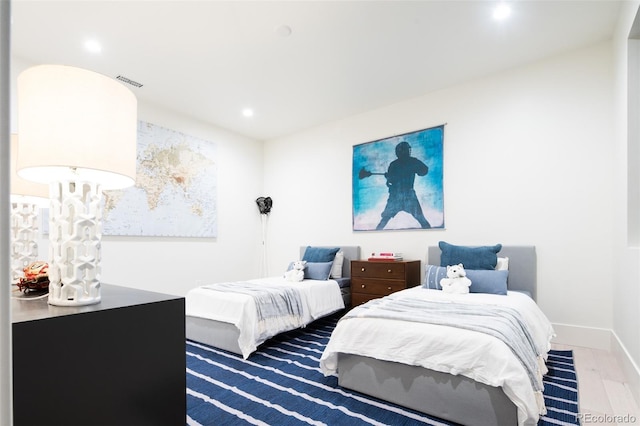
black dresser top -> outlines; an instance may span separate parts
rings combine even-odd
[[[16,298],[12,298],[11,303],[11,322],[16,323],[60,316],[72,315],[144,304],[179,299],[184,299],[183,297],[153,292],[137,289],[107,284],[101,284],[101,301],[97,304],[73,307],[49,305],[47,296],[38,299],[26,297],[22,299]]]

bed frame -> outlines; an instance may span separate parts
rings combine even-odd
[[[379,360],[373,358],[341,353],[338,358],[339,385],[372,396],[446,420],[466,425],[489,426],[518,425],[517,408],[504,393],[501,388],[483,384],[462,376],[456,376],[420,367]],[[509,258],[508,289],[527,292],[536,300],[536,255],[534,246],[504,246],[497,256]],[[440,265],[440,250],[437,246],[428,248],[427,264]]]
[[[239,330],[234,324],[202,318],[190,316],[186,315],[186,338],[201,343],[242,355],[241,349],[238,344]],[[344,261],[342,270],[343,278],[350,278],[350,264],[351,260],[359,260],[360,256],[360,248],[357,246],[342,246],[341,249],[344,254]],[[300,247],[300,259],[302,259],[306,246]]]

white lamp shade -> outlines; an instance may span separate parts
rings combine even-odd
[[[29,180],[44,183],[67,179],[77,179],[100,183],[103,189],[119,189],[135,184],[137,129],[137,100],[131,91],[115,80],[91,71],[62,65],[40,65],[25,70],[18,77],[18,128],[19,142],[17,166],[19,176]]]
[[[49,197],[49,188],[47,185],[26,180],[17,175],[16,170],[18,143],[18,136],[12,133],[10,146],[11,152],[10,175],[10,191],[12,201],[17,201],[26,202],[43,206],[48,205]]]

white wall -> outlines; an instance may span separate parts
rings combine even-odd
[[[262,195],[263,158],[262,143],[226,132],[211,126],[171,112],[141,104],[139,108],[139,119],[156,124],[216,143],[218,161],[217,174],[218,237],[214,239],[176,238],[103,237],[102,282],[140,288],[178,295],[183,295],[199,281],[208,282],[249,279],[259,276],[262,256],[262,236],[260,216],[255,199]]]
[[[178,295],[183,295],[200,281],[243,280],[261,275],[262,259],[262,231],[261,220],[255,199],[262,195],[263,161],[263,146],[262,142],[239,136],[205,123],[138,101],[138,119],[158,125],[215,143],[217,147],[217,173],[218,236],[214,239],[184,238],[120,237],[104,236],[102,242],[102,282]],[[31,65],[17,58],[12,59],[12,110],[13,132],[17,132],[15,92],[16,79],[21,71]],[[48,259],[48,236],[44,235],[39,241],[39,251],[41,259]]]
[[[640,211],[637,202],[640,185],[638,170],[640,162],[640,146],[639,121],[637,115],[640,104],[640,95],[637,91],[639,87],[637,80],[640,74],[640,40],[627,41],[638,9],[638,1],[623,3],[618,26],[618,30],[614,38],[614,67],[615,73],[614,100],[615,122],[612,149],[614,153],[614,170],[612,192],[614,196],[613,223],[613,271],[612,301],[614,340],[614,348],[619,351],[636,400],[640,400],[640,380],[638,366],[640,362],[640,332],[637,325],[640,321],[640,247],[638,247],[640,223]],[[630,101],[635,103],[635,110],[632,116],[628,118]],[[635,72],[628,73],[629,66],[634,68]]]
[[[610,42],[597,45],[325,125],[285,138],[269,141],[265,144],[265,191],[275,199],[269,229],[270,270],[283,270],[298,246],[308,244],[358,244],[364,253],[380,250],[400,251],[408,258],[425,260],[427,246],[443,240],[458,244],[533,244],[537,247],[538,261],[539,305],[554,323],[610,329],[613,324],[611,287],[612,283],[612,142],[612,50]],[[444,147],[445,220],[446,230],[362,232],[351,231],[351,158],[353,145],[432,126],[446,123]]]

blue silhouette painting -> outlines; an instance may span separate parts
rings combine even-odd
[[[353,146],[353,229],[357,231],[444,228],[443,175],[443,150],[444,126],[439,126]]]

